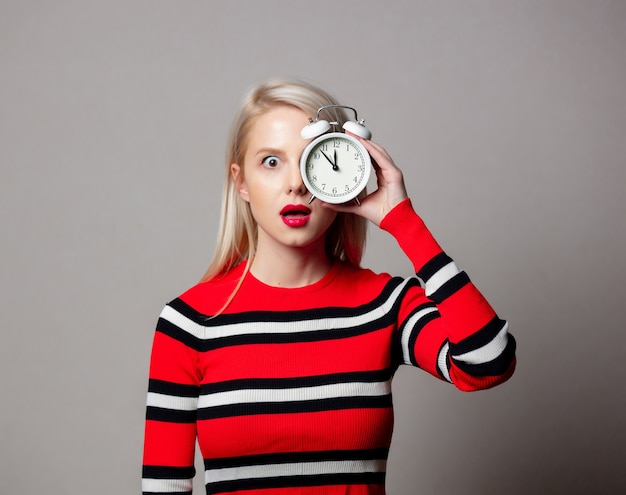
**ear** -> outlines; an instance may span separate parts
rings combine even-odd
[[[243,172],[241,167],[239,164],[233,163],[230,167],[230,172],[236,187],[241,197],[244,201],[249,202],[249,196],[247,186],[243,177]]]

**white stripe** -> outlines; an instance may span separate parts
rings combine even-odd
[[[266,465],[246,466],[231,468],[214,469],[205,471],[205,484],[236,480],[294,476],[355,473],[374,472],[385,472],[386,466],[386,460],[355,460],[312,462]]]
[[[149,392],[147,396],[147,406],[157,407],[167,409],[187,411],[196,410],[198,401],[197,397],[179,397],[175,396]]]
[[[142,492],[164,493],[183,492],[191,492],[193,487],[193,479],[159,479],[143,478],[141,484]]]
[[[505,322],[504,326],[494,339],[482,347],[466,353],[458,355],[453,355],[453,359],[469,364],[480,364],[492,361],[502,354],[508,342],[508,322]]]
[[[198,409],[234,404],[272,402],[272,403],[297,401],[318,400],[343,397],[372,396],[383,396],[391,393],[391,384],[389,380],[385,382],[363,383],[348,383],[334,384],[310,387],[274,389],[247,389],[209,394],[200,396],[198,403]]]
[[[170,306],[165,306],[161,313],[160,317],[166,320],[197,338],[203,339],[206,329],[203,325],[197,324]]]
[[[285,334],[295,332],[311,332],[329,329],[336,330],[355,327],[373,321],[389,312],[402,291],[411,279],[404,280],[390,295],[385,302],[366,313],[351,317],[335,318],[327,318],[308,320],[298,320],[282,322],[272,321],[266,322],[258,321],[234,323],[229,325],[221,325],[217,327],[209,327],[194,322],[170,306],[165,306],[160,317],[199,339],[210,340],[226,337],[255,334]]]
[[[448,382],[452,383],[447,364],[447,357],[449,350],[449,343],[446,343],[442,348],[438,356],[437,364],[439,369],[445,378]]]
[[[401,338],[401,344],[403,356],[403,360],[405,364],[411,364],[410,356],[411,354],[411,349],[409,349],[409,342],[414,329],[418,321],[425,316],[433,312],[437,311],[437,307],[426,307],[416,313],[409,318],[404,326]]]
[[[452,261],[440,269],[428,279],[425,283],[425,290],[427,297],[431,295],[444,285],[447,282],[460,272],[460,271],[456,264]]]

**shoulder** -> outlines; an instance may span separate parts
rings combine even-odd
[[[215,277],[207,281],[200,282],[186,290],[170,303],[181,302],[188,306],[197,312],[206,315],[210,315],[220,310],[228,298],[236,288],[243,273],[245,263],[242,263],[226,273]]]
[[[344,294],[352,294],[356,297],[374,297],[381,296],[396,291],[400,286],[409,285],[414,285],[409,282],[411,279],[393,276],[385,272],[375,272],[368,268],[357,267],[343,262],[339,274],[334,282],[335,286]]]
[[[345,281],[357,281],[371,283],[386,283],[391,277],[391,275],[384,273],[377,273],[369,268],[357,267],[346,262],[342,262],[340,270],[339,277]]]

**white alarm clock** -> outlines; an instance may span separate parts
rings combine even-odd
[[[354,108],[341,105],[328,105],[318,109],[315,122],[310,118],[310,124],[301,130],[301,136],[305,139],[315,138],[305,147],[300,159],[300,169],[303,181],[308,191],[312,194],[309,203],[316,198],[328,203],[336,204],[345,203],[353,200],[359,205],[358,195],[366,188],[372,169],[370,156],[366,149],[357,139],[350,135],[342,132],[327,132],[331,126],[339,123],[319,119],[320,112],[329,108],[346,108],[352,110],[355,115],[355,121],[348,121],[343,124],[343,129],[365,139],[371,138],[371,132],[363,125],[363,121],[356,122],[357,114]]]

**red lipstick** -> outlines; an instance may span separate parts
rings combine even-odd
[[[301,227],[307,224],[310,219],[311,209],[305,205],[299,204],[297,205],[285,205],[280,212],[282,221],[289,227]]]

